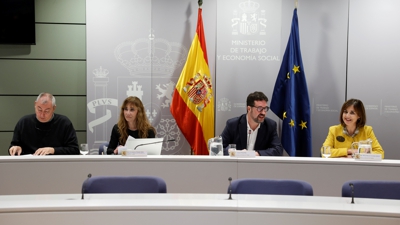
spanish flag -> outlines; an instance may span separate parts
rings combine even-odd
[[[213,89],[208,63],[206,47],[202,18],[202,8],[198,9],[198,17],[196,33],[191,45],[186,62],[176,86],[170,108],[171,113],[175,119],[178,126],[190,145],[195,155],[209,155],[207,144],[208,139],[214,137],[214,101],[212,87]]]

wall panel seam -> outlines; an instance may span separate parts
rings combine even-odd
[[[85,59],[64,59],[48,58],[0,58],[0,60],[34,60],[51,61],[81,61],[85,62],[87,60]]]
[[[35,22],[35,24],[39,24],[43,25],[41,24],[57,25],[81,25],[86,26],[86,23],[67,23],[51,22]]]

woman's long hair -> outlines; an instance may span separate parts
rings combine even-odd
[[[124,109],[129,105],[133,105],[137,107],[137,113],[135,122],[138,132],[140,138],[147,138],[148,132],[149,130],[153,130],[153,131],[156,135],[156,131],[154,127],[152,126],[147,117],[145,111],[142,101],[139,98],[131,96],[127,98],[126,98],[123,103],[120,109],[120,113],[119,120],[117,124],[120,137],[119,141],[121,145],[125,145],[125,143],[128,137],[128,123],[125,119],[124,114]]]

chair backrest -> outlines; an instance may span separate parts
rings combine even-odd
[[[313,190],[312,186],[308,183],[304,181],[296,180],[280,180],[264,179],[248,178],[243,179],[239,179],[232,181],[230,189],[228,186],[228,193],[232,190],[232,194],[259,194],[282,195],[306,195],[313,196]]]
[[[153,176],[95,176],[85,180],[82,187],[82,191],[85,193],[166,193],[166,183],[162,178]]]
[[[99,154],[99,155],[103,155],[104,150],[104,147],[108,147],[109,143],[107,142],[108,143],[104,143],[99,146],[99,152],[98,150]],[[107,152],[104,153],[105,155],[106,153]]]
[[[353,183],[354,193],[354,197],[365,198],[391,199],[395,199],[400,200],[400,181],[380,181],[372,180],[374,181],[360,180],[351,180],[344,183],[342,187],[342,197],[352,197],[352,190],[349,183]]]

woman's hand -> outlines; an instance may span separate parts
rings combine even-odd
[[[352,156],[356,153],[358,153],[358,149],[348,149],[347,152],[348,155]]]
[[[119,147],[123,147],[124,146],[120,145],[114,150],[114,155],[118,155],[118,149]]]

